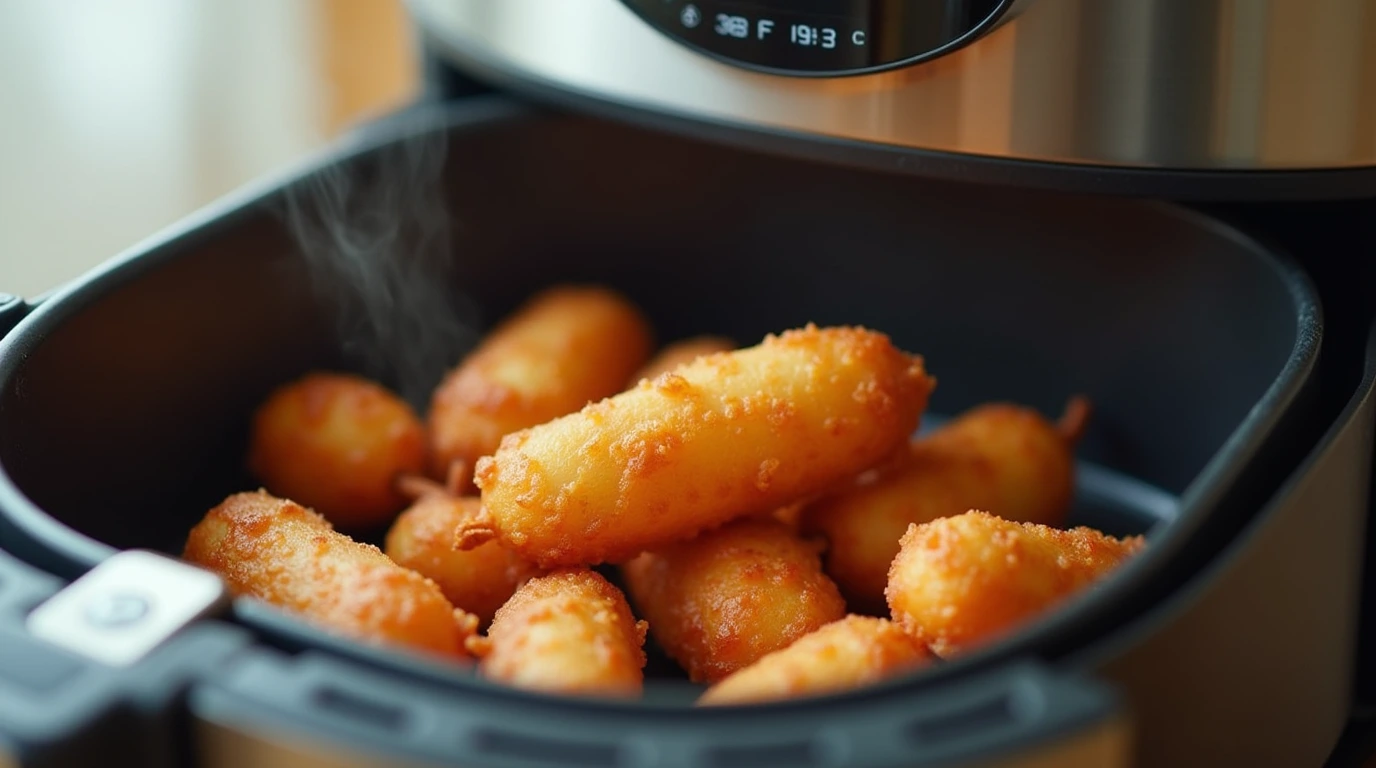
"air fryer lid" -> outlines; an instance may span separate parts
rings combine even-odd
[[[566,105],[770,151],[925,176],[1106,194],[1234,200],[1368,197],[1376,193],[1376,78],[1370,77],[1371,50],[1376,50],[1376,15],[1357,12],[1351,0],[1272,0],[1266,3],[1043,0],[930,2],[843,0],[776,1],[696,0],[409,0],[427,50],[450,67],[488,83]]]
[[[1305,380],[1318,343],[1318,308],[1303,277],[1255,243],[1210,221],[1162,206],[969,188],[779,161],[567,116],[539,116],[501,101],[465,107],[365,139],[307,171],[304,182],[340,172],[363,188],[393,181],[397,161],[433,140],[443,150],[442,197],[452,217],[452,305],[473,307],[473,328],[490,325],[541,285],[593,280],[622,290],[646,309],[664,340],[705,332],[749,339],[807,322],[864,324],[891,333],[899,346],[922,353],[941,382],[931,409],[947,415],[988,400],[1012,399],[1054,414],[1070,392],[1088,392],[1098,411],[1081,456],[1102,471],[1082,471],[1078,514],[1109,527],[1141,527],[1178,509],[1178,516],[1154,524],[1148,551],[1092,593],[992,649],[912,678],[829,699],[722,715],[647,703],[636,717],[706,737],[723,719],[749,722],[792,722],[798,735],[837,715],[828,702],[853,701],[857,744],[872,701],[894,700],[948,683],[1024,673],[996,663],[1080,648],[1188,570],[1188,549],[1232,530],[1221,503]],[[0,344],[0,502],[3,545],[58,573],[72,576],[122,549],[152,547],[176,554],[190,525],[226,494],[252,485],[241,469],[247,416],[270,388],[311,368],[342,365],[408,385],[341,344],[332,304],[349,302],[341,287],[316,302],[320,285],[282,223],[283,189],[268,188],[190,222],[47,301]],[[398,685],[443,691],[446,702],[510,700],[524,707],[562,707],[557,701],[491,686],[459,672],[433,670],[406,656],[333,639],[243,600],[235,615],[276,648],[262,665],[361,664],[385,670]],[[617,714],[619,705],[580,703],[588,719]],[[922,739],[902,741],[909,752],[888,757],[922,759]],[[257,698],[261,711],[290,719],[289,691],[279,712]],[[240,686],[235,697],[274,696],[257,685]],[[423,209],[426,201],[401,199],[401,209]],[[385,743],[406,743],[408,732],[396,730]]]

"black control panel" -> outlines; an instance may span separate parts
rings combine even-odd
[[[919,62],[953,50],[992,27],[1014,0],[622,0],[659,31],[699,51],[736,65],[780,74],[822,76],[861,74]]]

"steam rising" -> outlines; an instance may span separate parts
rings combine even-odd
[[[452,268],[453,224],[444,201],[443,173],[446,150],[444,136],[437,132],[426,132],[386,146],[364,168],[350,163],[332,166],[289,191],[284,218],[306,264],[314,290],[335,313],[334,328],[344,352],[372,378],[391,383],[406,400],[423,413],[439,374],[473,343],[475,335],[472,309],[460,300]]]

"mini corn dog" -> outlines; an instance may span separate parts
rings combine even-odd
[[[1146,546],[1142,536],[1117,539],[1085,527],[1063,530],[1036,524],[1008,521],[982,511],[973,511],[909,527],[901,540],[901,550],[891,565],[887,597],[894,621],[945,658],[997,639],[1105,576]]]
[[[636,621],[622,593],[599,574],[587,569],[563,569],[528,580],[496,614],[486,638],[473,638],[469,645],[481,658],[479,668],[484,677],[522,688],[553,693],[619,697],[638,696],[643,686],[645,623]]]
[[[475,479],[482,493],[483,513],[456,530],[457,545],[467,549],[497,538],[525,558],[545,566],[622,562],[641,552],[756,511],[780,507],[853,476],[904,446],[917,424],[934,384],[919,359],[897,350],[883,334],[857,328],[808,328],[767,337],[759,346],[702,358],[568,416],[505,437],[495,455],[478,460]]]
[[[477,512],[481,502],[475,497],[460,498],[440,493],[430,493],[422,496],[398,517],[386,536],[384,551],[395,562],[435,581],[448,599],[476,616],[484,627],[488,624],[497,610],[509,599],[521,583],[539,573],[539,569],[521,559],[495,541],[468,551],[455,550],[453,546],[453,529]]]
[[[396,644],[457,659],[468,659],[463,645],[476,627],[476,618],[454,609],[435,583],[394,563],[376,547],[356,542],[334,530],[323,517],[293,502],[259,492],[234,494],[212,510],[192,529],[184,550],[183,559],[221,575],[234,595],[255,597],[297,614],[321,626],[360,639]]]
[[[639,613],[649,621],[657,643],[686,670],[694,682],[715,682],[794,642],[798,638],[845,615],[845,605],[837,588],[822,572],[818,544],[797,538],[787,525],[770,519],[745,518],[655,551],[642,554],[621,567],[628,593]]]
[[[634,374],[628,382],[628,386],[633,386],[643,379],[653,379],[664,373],[673,371],[681,365],[690,363],[701,357],[721,352],[729,351],[736,348],[736,344],[730,339],[716,336],[697,336],[669,344],[659,351],[647,364]]]
[[[378,384],[351,374],[314,373],[276,389],[255,412],[250,440],[249,469],[271,493],[298,500],[342,528],[368,528],[386,523],[407,501],[394,487],[399,476],[422,471],[425,465],[425,436],[421,421],[404,401]]]
[[[1071,506],[1074,484],[1074,445],[1083,430],[1090,406],[1081,398],[1072,399],[1058,427],[1033,410],[1009,404],[991,404],[974,408],[922,438],[914,440],[907,451],[889,465],[861,476],[856,482],[805,507],[800,527],[808,535],[820,535],[827,540],[826,570],[839,585],[852,610],[875,614],[885,611],[884,590],[888,580],[888,568],[899,549],[898,541],[910,523],[921,523],[973,509],[987,509],[1007,520],[1062,526]]]
[[[928,665],[933,658],[927,648],[887,619],[849,615],[802,637],[787,647],[767,655],[751,665],[718,682],[700,697],[698,704],[706,706],[750,704],[828,694],[868,685]]]
[[[432,476],[444,481],[455,461],[470,469],[479,458],[494,452],[504,435],[575,411],[587,404],[622,390],[628,377],[647,360],[651,350],[651,331],[639,311],[620,295],[602,288],[568,286],[549,289],[528,301],[493,331],[477,349],[448,374],[434,392],[428,420]],[[455,477],[456,491],[464,490],[470,481],[465,477]]]

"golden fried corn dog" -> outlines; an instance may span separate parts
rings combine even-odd
[[[212,510],[192,529],[184,550],[183,559],[221,575],[234,595],[254,597],[299,615],[327,629],[364,640],[403,645],[418,650],[467,660],[464,643],[476,628],[476,618],[454,609],[434,582],[395,564],[374,546],[357,542],[334,530],[323,517],[291,501],[276,498],[260,491],[232,495]]]
[[[539,573],[539,569],[521,559],[495,541],[465,552],[453,548],[453,530],[463,521],[477,513],[480,503],[475,497],[460,498],[434,492],[423,496],[397,518],[386,536],[384,551],[395,562],[436,582],[448,600],[478,617],[481,624],[487,626],[495,613],[512,595],[521,583]]]
[[[665,346],[643,367],[630,378],[627,386],[633,386],[643,379],[653,379],[664,373],[673,371],[682,365],[690,363],[701,357],[721,352],[729,351],[736,348],[736,344],[730,339],[716,336],[698,336],[675,342]]]
[[[506,437],[494,456],[481,458],[475,471],[484,511],[455,532],[458,546],[469,549],[497,537],[524,558],[546,566],[617,562],[752,512],[780,507],[855,474],[903,447],[918,422],[934,384],[919,359],[897,350],[885,335],[859,328],[808,328],[768,337],[756,347],[705,357],[575,413]]]
[[[695,538],[642,554],[621,567],[627,591],[640,614],[648,620],[658,644],[687,671],[692,681],[713,683],[779,649],[784,648],[798,638],[845,615],[845,604],[836,586],[822,572],[818,544],[799,539],[788,526],[776,520],[743,518]]]
[[[471,469],[478,458],[493,453],[504,435],[575,411],[587,404],[622,390],[628,377],[646,361],[651,351],[651,331],[641,313],[622,296],[602,288],[568,286],[549,289],[531,299],[489,334],[479,347],[446,376],[433,395],[428,421],[431,446],[431,474],[442,481],[448,477],[451,464],[457,461]],[[455,478],[461,492],[468,486],[467,477]]]
[[[970,512],[910,526],[901,541],[901,550],[892,563],[886,595],[895,622],[944,658],[1000,638],[1079,591],[1085,589],[1130,558],[1146,544],[1141,536],[1117,539],[1085,527],[1063,530],[1036,524],[1008,521],[982,511]]]
[[[926,666],[933,658],[927,648],[896,625],[885,619],[849,615],[804,636],[785,648],[767,655],[752,665],[738,671],[714,685],[699,698],[698,704],[706,706],[750,704],[828,694],[869,685]]]
[[[1071,505],[1074,483],[1074,447],[1089,412],[1086,400],[1073,398],[1058,427],[1033,410],[1008,404],[991,404],[974,408],[910,445],[894,462],[865,474],[845,488],[808,505],[802,515],[801,531],[827,539],[826,570],[839,585],[853,611],[877,614],[885,611],[884,595],[889,566],[899,549],[898,542],[909,524],[984,508],[1008,520],[1063,526]]]
[[[498,610],[486,638],[474,638],[468,645],[481,656],[480,672],[489,679],[517,687],[554,693],[622,697],[639,695],[643,686],[645,623],[636,621],[622,593],[597,572],[581,568],[558,570],[525,582],[508,602]]]
[[[405,402],[378,384],[356,376],[332,373],[314,373],[276,389],[258,409],[252,423],[248,467],[268,491],[308,506],[342,528],[364,528],[385,524],[407,501],[394,487],[398,476],[423,471],[425,464],[425,434],[420,420]]]

